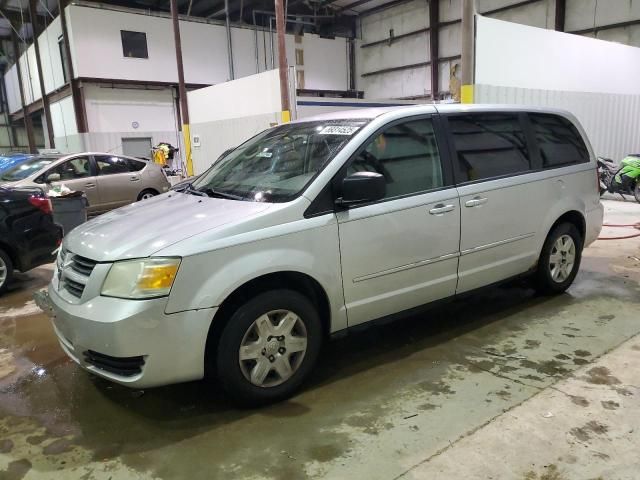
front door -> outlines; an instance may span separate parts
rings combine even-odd
[[[99,199],[96,179],[91,168],[90,158],[87,156],[78,156],[58,164],[48,170],[45,175],[45,181],[53,186],[59,186],[64,185],[74,191],[83,191],[89,204],[88,212],[92,212],[96,210],[99,203]],[[49,178],[53,174],[59,175],[59,181],[50,181]]]
[[[453,295],[456,287],[459,249],[460,209],[456,190],[452,185],[449,169],[441,161],[433,120],[431,116],[395,122],[374,135],[347,164],[342,176],[359,171],[374,171],[384,175],[387,181],[386,197],[381,201],[337,212],[344,293],[349,325],[354,325]]]
[[[129,204],[136,201],[138,196],[143,189],[141,179],[141,172],[132,169],[128,159],[116,156],[98,155],[94,156],[97,167],[97,180],[101,206],[101,210],[108,210]]]
[[[537,256],[536,233],[543,209],[547,206],[546,199],[540,197],[540,184],[533,178],[530,154],[525,136],[524,115],[514,112],[453,114],[446,117],[451,136],[461,209],[461,252],[457,293],[461,293],[517,275],[529,269],[535,264]]]

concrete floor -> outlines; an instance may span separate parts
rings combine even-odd
[[[14,289],[0,300],[0,479],[123,479],[138,478],[241,479],[365,478],[369,479],[460,478],[496,478],[543,480],[638,478],[640,439],[640,251],[640,238],[620,241],[599,241],[586,251],[581,272],[567,294],[551,298],[536,297],[525,285],[516,284],[488,290],[465,301],[331,342],[322,354],[322,364],[305,390],[291,401],[260,410],[235,410],[213,386],[199,382],[144,391],[132,391],[89,376],[65,358],[57,344],[47,319],[30,301],[32,291],[47,284],[52,269],[43,267],[20,277]],[[606,222],[629,223],[640,221],[640,204],[606,201]],[[602,234],[622,234],[612,228]]]

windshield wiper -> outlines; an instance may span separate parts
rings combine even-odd
[[[217,197],[235,200],[243,200],[246,199],[242,196],[221,191],[213,189],[209,187],[207,187],[197,191],[211,197]]]
[[[199,196],[207,197],[208,195],[204,192],[193,188],[192,183],[188,183],[181,191],[185,193],[188,193]]]

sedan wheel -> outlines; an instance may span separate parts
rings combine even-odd
[[[272,387],[282,384],[292,377],[299,368],[305,356],[307,345],[307,331],[303,321],[293,312],[286,310],[276,310],[265,314],[254,321],[243,337],[239,351],[239,361],[241,370],[245,378],[254,385],[260,387]]]
[[[0,249],[0,294],[4,292],[7,288],[12,278],[13,272],[13,265],[10,258],[4,251]]]

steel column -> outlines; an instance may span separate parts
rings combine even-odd
[[[439,20],[439,0],[430,0],[429,5],[429,25],[430,47],[430,60],[431,64],[430,68],[431,72],[431,97],[434,102],[438,99],[439,89],[439,30],[438,26]]]
[[[288,84],[288,72],[285,41],[285,24],[284,17],[283,0],[275,0],[276,27],[278,44],[279,70],[281,97],[282,121],[287,123],[290,119],[289,93]]]
[[[80,83],[75,77],[70,46],[67,26],[65,9],[68,4],[68,0],[58,0],[58,6],[61,24],[63,39],[63,45],[66,55],[66,64],[68,76],[68,83],[70,84],[77,129],[78,133],[88,133],[88,125],[86,113],[86,109],[81,90]]]
[[[233,58],[232,43],[230,23],[229,10],[229,0],[225,0],[225,10],[226,14],[225,17],[226,27],[227,45],[227,49],[229,68],[229,75],[231,81],[235,78],[234,71]]]
[[[55,148],[54,134],[49,100],[46,94],[45,85],[38,40],[38,36],[40,33],[39,23],[37,13],[37,0],[29,0],[29,13],[33,34],[33,43],[35,51],[36,65],[36,70],[38,74],[43,107],[47,129],[47,134],[50,148]]]
[[[473,94],[475,54],[474,48],[475,44],[475,16],[476,12],[475,5],[475,0],[463,0],[462,11],[462,51],[461,64],[462,70],[461,77],[461,103],[473,103]]]
[[[566,0],[556,0],[555,11],[555,30],[558,31],[564,32],[565,28],[566,10]]]
[[[37,153],[37,149],[35,143],[31,116],[26,113],[25,106],[26,108],[22,72],[20,62],[20,51],[18,45],[18,40],[17,35],[13,29],[12,31],[12,40],[16,65],[18,80],[24,124],[27,136],[28,145],[30,153]]]
[[[191,144],[189,116],[186,89],[185,85],[180,32],[178,13],[177,0],[170,0],[171,13],[172,19],[178,75],[179,98],[182,114],[182,132],[184,140],[185,152],[185,160],[188,177],[194,175],[191,153]]]

